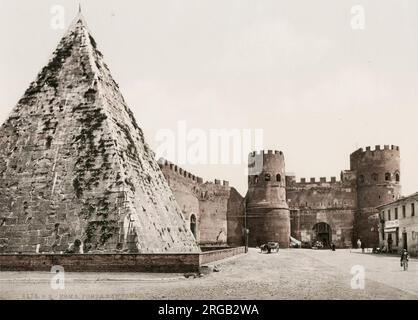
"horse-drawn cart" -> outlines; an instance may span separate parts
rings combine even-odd
[[[279,252],[279,243],[277,242],[269,242],[260,246],[261,252],[262,253],[266,253],[270,254],[273,250],[274,251],[277,253]]]

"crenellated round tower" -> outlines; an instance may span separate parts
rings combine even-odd
[[[268,151],[254,152],[249,155],[249,160],[248,165],[249,169],[248,182],[248,190],[246,202],[247,227],[249,230],[249,245],[254,247],[272,241],[279,242],[281,247],[288,247],[290,235],[290,219],[289,210],[286,199],[285,180],[285,164],[283,152],[270,150]]]
[[[378,234],[379,222],[377,206],[390,202],[398,198],[401,194],[400,173],[400,151],[398,146],[392,146],[386,145],[383,148],[377,145],[373,151],[370,146],[365,149],[359,149],[350,155],[350,168],[356,172],[357,180],[357,205],[358,209],[355,217],[353,235],[354,244],[359,239],[365,242],[366,247],[373,247],[379,245],[379,239]]]

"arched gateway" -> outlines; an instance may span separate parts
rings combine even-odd
[[[319,241],[325,246],[323,247],[329,247],[331,243],[332,239],[332,230],[329,224],[328,224],[324,222],[320,222],[320,223],[315,224],[313,228],[313,236],[314,242]]]

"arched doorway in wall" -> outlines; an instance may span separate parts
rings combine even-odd
[[[193,213],[190,217],[190,229],[193,234],[196,240],[196,217]]]
[[[330,246],[332,239],[332,230],[330,226],[330,225],[324,222],[321,222],[314,225],[313,230],[314,242],[319,241],[325,246],[323,247],[330,247]]]

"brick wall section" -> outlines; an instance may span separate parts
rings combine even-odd
[[[50,271],[52,266],[58,265],[63,266],[65,271],[70,272],[167,272],[197,272],[199,269],[199,254],[142,254],[104,255],[88,254],[86,255],[0,255],[0,271]]]
[[[200,193],[199,183],[196,176],[189,177],[189,173],[175,165],[167,163],[167,165],[161,163],[162,159],[159,164],[164,176],[166,179],[170,187],[181,210],[187,226],[190,230],[190,219],[193,214],[196,218],[196,228],[195,237],[198,242],[200,241],[200,227],[199,202],[198,197]]]
[[[228,201],[231,188],[211,183],[206,183],[201,186],[203,196],[200,199],[199,205],[200,209],[200,245],[207,245],[212,244],[221,245],[227,243],[227,215]]]
[[[74,255],[55,255],[51,254],[29,255],[25,254],[19,255],[0,255],[0,272],[11,271],[42,271],[49,272],[52,266],[62,266],[66,272],[143,272],[164,273],[164,272],[173,273],[198,272],[201,265],[231,257],[245,252],[245,247],[239,247],[220,250],[209,251],[204,253],[164,254],[96,254]]]
[[[244,231],[245,209],[245,200],[239,193],[236,189],[232,188],[231,187],[230,194],[228,201],[227,216],[227,244],[231,247],[236,247],[241,246],[245,243],[244,236]]]
[[[229,248],[227,249],[210,251],[201,253],[200,256],[200,265],[202,265],[221,260],[238,255],[246,253],[245,252],[245,247],[237,247],[235,248]]]

